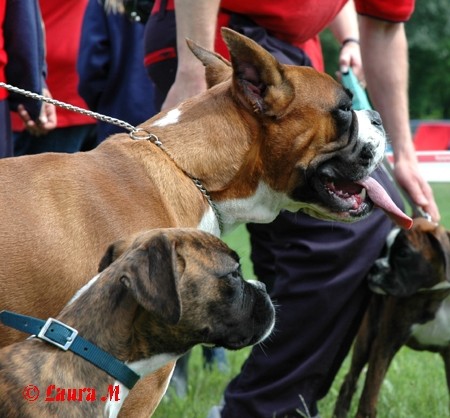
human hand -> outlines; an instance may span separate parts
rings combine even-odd
[[[360,47],[359,43],[352,40],[344,44],[341,48],[339,56],[339,66],[340,70],[337,74],[337,76],[340,80],[341,74],[348,72],[349,68],[352,68],[353,72],[364,89],[366,85],[362,62]]]
[[[206,90],[206,82],[204,72],[204,68],[203,65],[199,71],[180,71],[178,72],[174,83],[168,93],[165,101],[162,106],[162,110],[177,106],[181,102]]]
[[[428,183],[423,177],[418,168],[418,164],[417,160],[400,160],[395,163],[394,175],[398,183],[408,194],[414,203],[419,206],[432,217],[433,221],[439,222],[440,218],[439,210],[435,201],[432,189]]]
[[[57,124],[56,110],[54,105],[46,102],[45,101],[42,105],[39,117],[37,120],[33,120],[26,109],[23,105],[18,105],[18,113],[25,125],[25,127],[32,135],[39,136],[47,134],[51,130],[55,129]],[[51,94],[47,89],[43,89],[43,96],[51,98]]]

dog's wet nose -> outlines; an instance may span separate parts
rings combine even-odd
[[[371,110],[366,111],[369,113],[369,118],[372,125],[377,126],[382,126],[382,120],[378,112]]]
[[[372,161],[375,155],[375,151],[373,146],[371,145],[373,144],[365,144],[360,153],[360,158],[368,162]]]
[[[387,259],[385,258],[381,258],[375,261],[375,262],[370,269],[369,274],[369,279],[373,282],[379,281],[385,275],[389,272],[390,266]]]

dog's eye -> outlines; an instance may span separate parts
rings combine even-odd
[[[340,105],[339,110],[345,112],[350,112],[352,109],[352,104],[351,102],[347,102]]]
[[[337,133],[338,137],[347,133],[350,128],[352,121],[352,117],[351,102],[343,102],[333,113],[334,119],[336,123]]]
[[[240,266],[238,264],[238,267],[234,269],[223,277],[229,280],[235,280],[239,279],[239,281],[242,277]]]
[[[228,276],[234,279],[239,279],[241,277],[240,270],[236,270],[232,272],[228,274]]]

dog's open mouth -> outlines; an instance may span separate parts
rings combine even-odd
[[[328,178],[323,178],[322,181],[325,188],[330,197],[336,202],[343,212],[347,212],[351,217],[359,216],[370,211],[373,205],[380,208],[399,226],[406,229],[411,228],[413,222],[411,218],[401,211],[393,201],[381,185],[374,178],[369,177],[355,182],[345,180],[340,180]]]
[[[347,180],[340,180],[328,178],[323,178],[323,184],[326,190],[332,199],[337,201],[340,207],[344,210],[357,215],[364,210],[363,205],[371,203],[367,201],[367,194],[365,188],[358,184]]]

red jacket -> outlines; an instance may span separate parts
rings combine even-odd
[[[323,71],[323,59],[318,34],[330,24],[345,4],[347,0],[257,0],[221,0],[221,8],[224,13],[233,12],[245,15],[279,39],[283,40],[304,50],[311,59],[315,68]],[[355,6],[358,13],[387,21],[400,22],[408,20],[414,9],[414,0],[355,0]],[[220,36],[217,36],[219,52],[227,54],[226,48]]]
[[[220,34],[220,27],[229,25],[230,13],[238,13],[246,16],[278,38],[304,50],[311,59],[315,68],[323,71],[323,59],[318,34],[330,24],[348,0],[292,0],[222,0],[220,12],[218,18],[218,29],[216,39],[216,52],[229,59],[228,51]],[[358,13],[386,21],[401,22],[408,20],[414,9],[414,0],[354,0],[356,9]],[[162,0],[156,0],[151,14],[158,13]],[[167,0],[166,10],[174,10],[174,0]]]
[[[51,93],[55,99],[80,107],[87,109],[86,102],[78,95],[78,85],[79,79],[76,67],[84,13],[88,2],[87,0],[39,0],[46,33],[46,58],[48,69],[47,84]],[[58,127],[95,123],[95,119],[57,107],[57,113]]]
[[[78,93],[78,75],[76,67],[81,31],[82,21],[87,4],[87,0],[39,0],[43,20],[45,28],[47,74],[46,83],[53,98],[69,104],[87,109],[87,105]],[[96,123],[95,119],[56,106],[57,128]],[[22,131],[23,123],[17,114],[11,113],[13,131]]]

